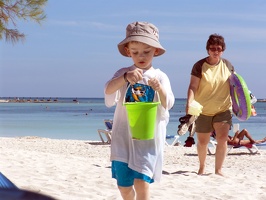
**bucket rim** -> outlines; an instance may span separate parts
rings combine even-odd
[[[159,102],[124,102],[123,104],[124,106],[131,105],[157,105],[161,103]]]

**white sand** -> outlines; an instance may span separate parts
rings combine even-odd
[[[109,200],[114,200],[121,199],[116,184],[115,180],[111,178],[110,163],[109,159],[110,151],[110,145],[98,145],[94,142],[67,140],[57,140],[44,138],[30,137],[22,138],[0,138],[0,150],[1,154],[0,165],[0,171],[12,181],[19,188],[33,191],[52,196],[57,199],[64,200],[86,199]],[[180,147],[166,147],[162,181],[158,183],[151,184],[151,199],[157,200],[186,199],[206,200],[221,199],[235,199],[266,200],[266,167],[265,165],[266,151],[260,149],[260,154],[252,155],[245,149],[234,149],[226,158],[224,165],[224,172],[227,177],[221,177],[214,174],[214,156],[207,156],[207,175],[201,176],[197,176],[198,162],[197,153],[195,147],[188,148],[179,146]]]

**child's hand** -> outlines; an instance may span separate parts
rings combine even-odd
[[[149,86],[150,86],[156,91],[160,91],[162,86],[161,85],[161,84],[157,78],[152,78],[148,80],[148,82]]]
[[[139,81],[141,81],[143,78],[143,70],[136,68],[135,70],[129,71],[127,73],[126,77],[128,81],[131,85],[133,85]]]

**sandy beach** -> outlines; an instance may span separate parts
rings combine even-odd
[[[73,140],[62,140],[34,137],[23,137],[19,138],[0,138],[0,150],[1,154],[0,167],[0,171],[11,180],[14,184],[20,188],[48,195],[60,200],[88,200],[92,199],[103,200],[117,200],[121,199],[117,189],[115,180],[111,178],[110,163],[109,159],[110,151],[110,145],[102,145],[96,142]],[[179,146],[171,147],[166,145],[162,182],[151,184],[151,199],[157,200],[166,199],[195,199],[199,200],[228,199],[239,199],[266,200],[266,169],[265,165],[266,151],[260,149],[260,154],[250,155],[246,149],[234,149],[226,158],[224,165],[224,172],[227,177],[221,177],[214,174],[214,155],[208,155],[207,160],[207,174],[202,176],[197,176],[198,160],[195,146],[190,148]]]

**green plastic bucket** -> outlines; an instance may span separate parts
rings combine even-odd
[[[156,124],[157,108],[159,102],[131,102],[129,103],[123,103],[126,107],[129,126],[132,136],[133,139],[144,140],[149,140],[154,138],[155,124]]]

